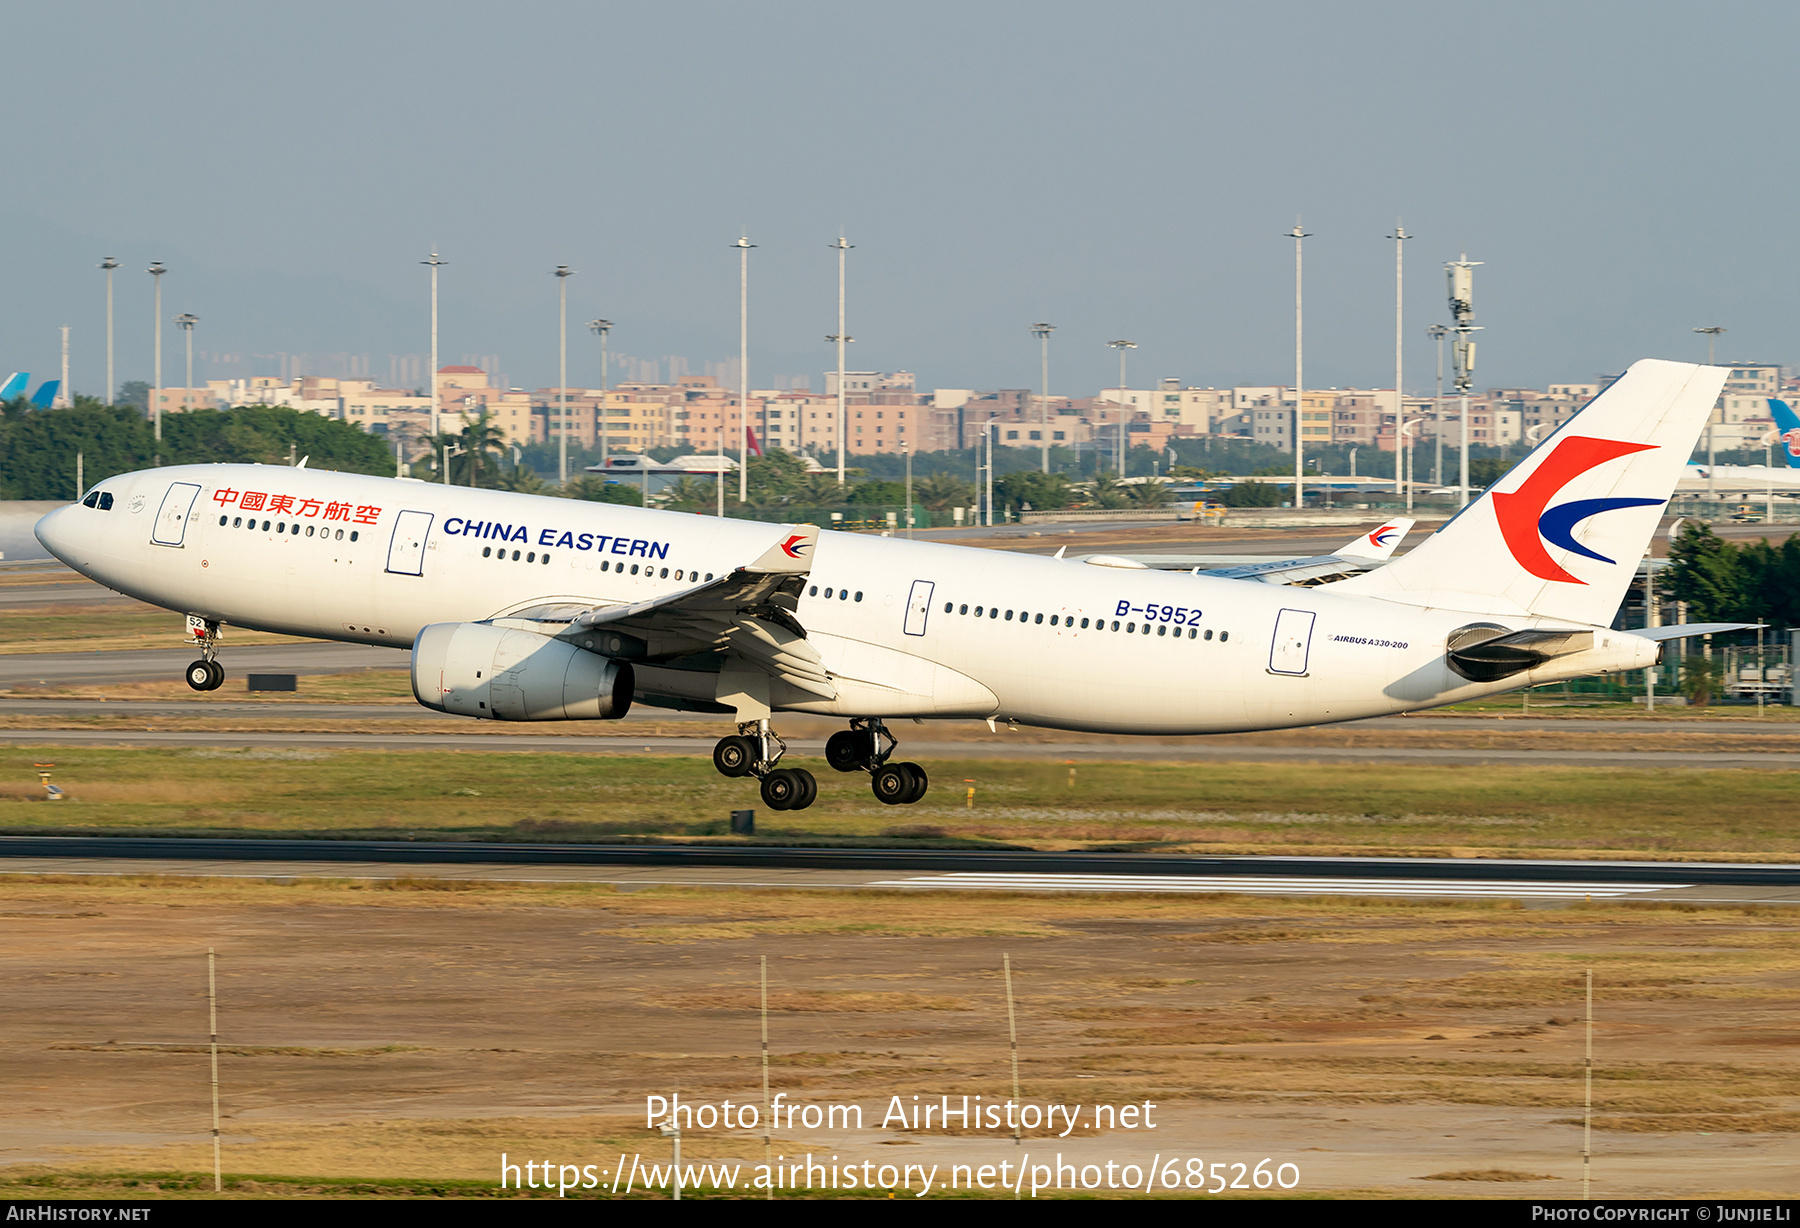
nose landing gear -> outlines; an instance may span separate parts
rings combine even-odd
[[[806,809],[816,800],[818,789],[816,780],[810,772],[799,768],[783,769],[776,766],[787,750],[785,743],[773,730],[768,719],[741,723],[738,734],[721,739],[715,746],[713,756],[715,767],[722,775],[733,778],[754,775],[760,779],[762,801],[773,811]]]
[[[220,624],[215,621],[189,618],[189,626],[194,639],[202,646],[202,657],[189,665],[185,672],[185,682],[195,691],[210,691],[218,689],[225,679],[225,670],[215,659]]]
[[[840,772],[867,771],[871,776],[871,789],[878,801],[892,805],[916,803],[924,797],[929,787],[928,775],[920,765],[910,762],[890,763],[889,759],[899,745],[880,718],[853,719],[851,729],[836,733],[826,742],[827,763]]]

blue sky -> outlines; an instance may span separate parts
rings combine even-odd
[[[533,387],[555,380],[555,264],[571,264],[570,319],[612,318],[617,352],[705,364],[736,355],[739,228],[752,238],[752,383],[801,375],[819,389],[835,321],[834,236],[849,234],[852,366],[916,371],[922,387],[1035,386],[1034,320],[1053,322],[1052,390],[1084,394],[1117,378],[1109,339],[1133,339],[1132,383],[1170,375],[1195,384],[1286,382],[1292,376],[1292,243],[1281,236],[1300,216],[1307,231],[1307,382],[1319,386],[1382,385],[1393,379],[1393,223],[1407,226],[1408,387],[1429,390],[1433,355],[1423,327],[1443,316],[1443,262],[1466,249],[1477,270],[1481,385],[1536,385],[1617,370],[1639,356],[1703,358],[1695,325],[1727,326],[1720,357],[1789,362],[1796,325],[1792,60],[1800,11],[1787,4],[1565,4],[831,3],[188,3],[175,7],[75,2],[10,9],[7,121],[0,132],[15,187],[0,208],[2,366],[54,374],[60,324],[72,326],[77,388],[103,385],[103,255],[118,255],[118,378],[150,377],[150,259],[166,262],[165,315],[194,311],[202,353],[363,352],[384,377],[389,354],[423,354],[428,345],[424,256],[434,243],[444,255],[442,349],[445,361],[494,353],[512,382]],[[578,328],[571,337],[572,381],[597,379],[597,346]],[[180,342],[166,328],[165,382],[181,378]]]

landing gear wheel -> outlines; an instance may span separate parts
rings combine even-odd
[[[929,780],[926,772],[918,763],[906,762],[897,766],[907,771],[913,779],[913,788],[898,804],[912,804],[922,800],[929,788]]]
[[[761,794],[764,804],[772,810],[782,811],[794,808],[808,794],[800,772],[794,769],[776,769],[763,777],[761,783]]]
[[[222,665],[215,660],[207,663],[212,675],[212,681],[206,690],[215,690],[222,686],[225,679],[225,672]]]
[[[889,805],[904,804],[912,799],[912,793],[917,786],[915,777],[906,764],[896,764],[890,763],[873,771],[871,785],[876,800]]]
[[[211,662],[203,660],[197,660],[186,667],[185,680],[192,690],[205,691],[213,689],[219,684],[214,681],[214,668]]]
[[[750,738],[739,736],[729,736],[721,739],[715,746],[713,756],[714,767],[724,776],[734,778],[750,775],[757,760],[757,747]]]
[[[829,765],[839,772],[852,772],[864,769],[867,758],[867,736],[852,730],[842,730],[830,736],[825,747],[825,756]]]
[[[818,796],[818,787],[817,780],[809,770],[795,768],[790,770],[799,780],[803,788],[801,795],[790,805],[789,809],[800,810],[810,807]]]

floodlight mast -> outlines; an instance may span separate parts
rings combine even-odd
[[[1303,266],[1302,243],[1309,236],[1297,218],[1296,226],[1286,235],[1294,239],[1295,262],[1295,406],[1292,443],[1295,457],[1295,472],[1293,508],[1297,511],[1304,507],[1303,488],[1303,462],[1302,422],[1304,417],[1303,338]]]
[[[1460,260],[1446,263],[1449,287],[1449,307],[1454,322],[1450,330],[1457,335],[1452,347],[1454,384],[1460,395],[1461,463],[1459,489],[1460,505],[1466,507],[1470,500],[1469,463],[1469,392],[1471,388],[1476,346],[1471,334],[1480,328],[1473,324],[1473,268],[1484,262],[1469,262],[1465,252]]]
[[[1708,457],[1708,483],[1707,495],[1710,500],[1716,496],[1715,481],[1713,472],[1715,460],[1715,445],[1714,422],[1717,417],[1717,405],[1715,411],[1709,418],[1706,429],[1706,441]],[[1707,337],[1708,351],[1707,366],[1714,365],[1716,338],[1727,330],[1721,326],[1696,327],[1693,331]]]
[[[106,272],[107,298],[106,316],[107,320],[106,337],[107,371],[105,401],[110,406],[116,399],[114,356],[114,271],[122,265],[115,257],[107,256],[99,267]]]
[[[1049,474],[1049,453],[1048,404],[1050,395],[1048,381],[1048,341],[1055,328],[1054,324],[1040,323],[1033,324],[1031,331],[1041,341],[1041,384],[1042,400],[1040,408],[1041,442],[1041,472]]]
[[[559,436],[559,485],[566,486],[568,479],[568,446],[569,419],[567,397],[567,279],[575,272],[567,265],[558,265],[551,273],[558,279],[559,299],[559,362],[558,413],[560,417]]]
[[[599,429],[602,466],[605,466],[608,455],[608,440],[606,414],[608,371],[607,350],[608,335],[613,325],[611,321],[603,319],[596,319],[588,322],[587,327],[599,336],[601,345]]]

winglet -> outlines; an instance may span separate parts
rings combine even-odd
[[[1359,536],[1334,553],[1339,557],[1367,561],[1386,561],[1416,522],[1413,518],[1401,517],[1388,520],[1370,532]]]
[[[820,530],[817,525],[798,524],[782,526],[783,537],[743,570],[754,573],[803,575],[809,573],[813,565],[813,557]]]

